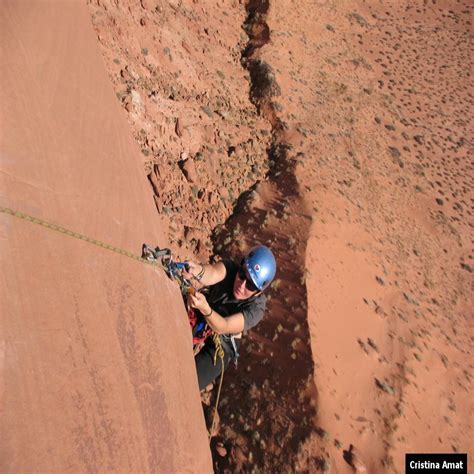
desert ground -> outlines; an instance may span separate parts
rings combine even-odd
[[[268,292],[269,303],[264,321],[244,336],[238,368],[228,367],[219,406],[219,427],[210,443],[214,472],[303,472],[364,473],[404,472],[405,452],[466,452],[472,461],[474,431],[473,370],[473,147],[472,26],[474,7],[469,0],[409,0],[389,2],[378,0],[87,0],[87,9],[119,114],[125,117],[139,153],[132,154],[143,176],[138,193],[148,193],[149,207],[142,214],[134,208],[133,222],[152,221],[157,234],[142,236],[152,244],[166,242],[177,258],[206,262],[229,256],[238,258],[257,242],[271,246],[278,263],[277,277]],[[105,167],[112,187],[116,176],[126,180],[121,158]],[[179,417],[203,426],[205,418],[195,408],[182,407]],[[216,398],[215,389],[202,398],[206,415]],[[171,384],[178,391],[186,385],[186,380]],[[144,331],[153,327],[151,311]],[[125,148],[111,145],[113,151],[122,154]]]

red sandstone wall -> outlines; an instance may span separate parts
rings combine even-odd
[[[185,315],[177,288],[156,269],[87,243],[1,213],[0,218],[0,427],[0,472],[150,472],[204,472],[212,470]],[[0,148],[0,206],[17,209],[138,254],[143,241],[164,245],[150,189],[143,172],[138,151],[104,69],[86,7],[80,3],[2,2],[0,6],[1,63],[0,86],[1,119]]]

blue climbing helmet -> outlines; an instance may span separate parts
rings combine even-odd
[[[262,244],[251,249],[248,254],[244,258],[242,262],[256,287],[261,291],[265,289],[269,286],[276,274],[276,261],[270,249]]]

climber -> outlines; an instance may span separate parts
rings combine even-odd
[[[220,338],[224,352],[224,369],[232,360],[237,361],[242,332],[255,326],[263,317],[266,304],[266,298],[263,292],[271,284],[276,272],[276,261],[271,251],[268,247],[261,245],[253,248],[241,261],[240,265],[230,260],[226,259],[210,265],[203,265],[192,262],[187,262],[188,271],[183,271],[183,276],[199,281],[204,288],[200,291],[188,295],[188,306],[200,312],[208,325]],[[200,391],[204,389],[220,375],[222,368],[222,363],[218,360],[216,364],[214,355],[216,351],[213,339],[209,336],[199,353],[195,356],[195,360]]]

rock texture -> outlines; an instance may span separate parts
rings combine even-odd
[[[1,213],[0,356],[0,472],[210,472],[212,467],[204,420],[201,412],[188,325],[179,291],[158,269],[59,232]],[[19,210],[138,254],[143,241],[163,245],[164,240],[147,181],[138,158],[139,154],[105,72],[86,7],[78,2],[17,2],[0,4],[1,68],[0,206]],[[139,94],[132,96],[132,107],[140,108]]]

